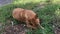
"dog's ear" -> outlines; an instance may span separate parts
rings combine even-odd
[[[35,18],[38,18],[38,14],[37,15],[36,13]]]

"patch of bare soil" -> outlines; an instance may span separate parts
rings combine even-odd
[[[19,25],[14,25],[13,28],[10,24],[10,26],[5,26],[4,31],[5,32],[1,34],[26,34],[26,27],[22,24],[17,24]]]
[[[60,34],[60,27],[55,27],[54,29],[54,33],[56,34]]]
[[[55,34],[60,34],[60,18],[55,17],[55,19],[53,19],[53,26],[54,24],[53,28],[54,27],[53,29]]]

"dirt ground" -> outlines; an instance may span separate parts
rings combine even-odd
[[[2,34],[26,34],[26,29],[24,25],[20,24],[18,25],[14,25],[13,28],[10,24],[10,26],[5,26],[4,31]]]

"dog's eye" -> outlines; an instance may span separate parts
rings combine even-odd
[[[32,25],[34,24],[30,23],[28,24]]]

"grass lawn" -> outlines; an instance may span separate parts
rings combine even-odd
[[[46,0],[35,0],[33,1],[33,0],[15,0],[12,4],[6,5],[6,6],[0,7],[0,22],[4,24],[6,23],[6,18],[9,18],[9,17],[11,18],[10,16],[11,16],[12,12],[14,8],[24,8],[24,9],[29,9],[35,11],[38,15],[41,20],[41,24],[45,28],[43,31],[42,29],[38,29],[34,31],[29,31],[29,32],[27,32],[27,34],[33,34],[34,33],[34,34],[54,34],[54,32],[53,32],[53,28],[51,23],[52,23],[52,21],[55,18],[55,16],[60,16],[59,14],[60,14],[60,12],[58,10],[60,8],[60,5],[57,4],[51,3],[48,4],[48,2],[45,2]],[[40,4],[42,4],[40,5]],[[41,6],[42,5],[42,6]],[[34,32],[35,32],[35,33]]]

